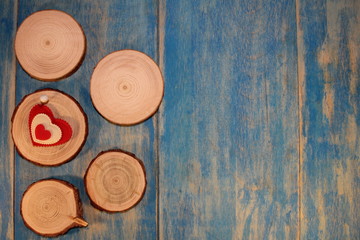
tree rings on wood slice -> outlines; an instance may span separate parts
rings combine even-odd
[[[24,70],[31,76],[40,80],[47,81],[54,81],[68,76],[75,72],[80,65],[86,50],[86,38],[80,25],[71,16],[64,12],[56,10],[43,10],[32,14],[23,21],[17,32],[15,42],[15,50],[18,61]]]
[[[17,149],[20,155],[26,159],[36,164],[46,166],[57,166],[70,160],[77,155],[85,142],[88,132],[88,127],[87,118],[79,103],[72,97],[60,91],[51,89],[43,89],[26,96],[22,100],[16,108],[12,117],[12,136]],[[37,141],[34,137],[38,132],[34,133],[34,128],[37,132],[37,126],[43,127],[39,131],[45,131],[51,135],[47,140],[43,138]],[[70,133],[65,131],[61,132],[62,127],[57,121],[62,121],[67,123]],[[34,116],[34,110],[40,109],[40,113]],[[53,118],[49,117],[48,111],[52,112]],[[45,122],[54,119],[58,120],[54,122]],[[49,109],[46,111],[42,111],[43,108]],[[60,144],[53,144],[57,141]],[[67,135],[65,140],[63,137]]]
[[[128,210],[139,202],[145,193],[146,183],[145,169],[141,161],[132,154],[118,150],[109,151],[100,153],[90,164],[84,177],[86,190],[92,203],[96,208],[110,212],[119,212]]]
[[[156,112],[162,100],[164,89],[164,82],[159,68],[155,62],[149,57],[143,53],[133,50],[121,50],[110,54],[103,58],[97,65],[91,77],[90,91],[92,100],[95,107],[103,117],[114,123],[122,125],[132,125],[144,121]]]
[[[52,237],[64,234],[71,228],[76,227],[85,227],[89,224],[82,218],[82,209],[78,191],[74,186],[67,182],[55,179],[49,179],[45,180],[41,180],[30,185],[23,195],[21,203],[21,215],[24,221],[25,225],[35,232],[43,236]]]

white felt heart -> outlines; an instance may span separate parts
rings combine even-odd
[[[45,114],[40,113],[34,117],[31,123],[31,134],[33,141],[37,143],[46,145],[51,144],[53,144],[57,142],[61,139],[62,135],[62,131],[61,131],[60,127],[52,123],[50,117]],[[50,133],[49,137],[46,137],[46,139],[40,139],[37,135],[37,131],[40,125],[41,125],[45,128],[44,131],[49,131]]]

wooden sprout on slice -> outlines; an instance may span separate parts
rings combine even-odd
[[[21,203],[21,215],[26,226],[35,232],[43,236],[52,237],[58,236],[66,233],[70,229],[76,227],[85,227],[89,224],[82,219],[82,209],[78,191],[74,186],[67,182],[56,179],[47,179],[38,181],[30,185],[23,195]]]
[[[98,209],[110,212],[120,212],[125,211],[136,205],[142,198],[145,192],[146,182],[145,169],[143,163],[132,154],[119,150],[111,150],[113,151],[102,152],[91,162],[87,170],[84,178],[86,190],[90,198],[92,205]]]

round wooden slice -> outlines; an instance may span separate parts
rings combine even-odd
[[[20,155],[26,159],[36,164],[46,166],[56,166],[71,160],[80,150],[85,142],[88,131],[87,117],[78,102],[70,96],[60,91],[51,89],[43,89],[26,96],[22,100],[15,110],[12,119],[12,136],[17,149]],[[53,112],[54,117],[66,121],[72,130],[70,139],[63,143],[58,145],[38,146],[33,143],[29,125],[30,111],[37,105],[42,103]]]
[[[146,183],[145,169],[141,161],[132,154],[118,150],[109,151],[100,153],[90,164],[87,170],[84,178],[86,190],[90,198],[91,202],[96,208],[110,212],[119,212],[128,210],[139,202],[145,193]]]
[[[155,62],[149,57],[143,53],[133,50],[121,50],[108,55],[99,62],[94,70],[91,79],[90,89],[92,101],[95,107],[103,117],[114,123],[122,125],[132,125],[144,121],[156,112],[162,100],[164,89],[164,82],[159,68]]]
[[[81,27],[69,14],[56,10],[42,10],[34,13],[25,19],[20,26],[17,32],[15,42],[15,50],[18,61],[24,70],[31,76],[40,80],[47,81],[52,81],[69,76],[78,68],[85,54],[86,46],[86,41],[85,36]]]
[[[73,185],[64,181],[55,179],[50,179],[46,180],[41,180],[30,185],[23,195],[20,208],[22,217],[26,226],[35,232],[43,236],[52,237],[61,235],[67,232],[70,228],[77,227],[85,227],[89,224],[82,219],[82,209],[78,191]]]

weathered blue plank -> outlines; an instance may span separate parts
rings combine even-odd
[[[159,199],[160,239],[296,239],[298,228],[298,102],[296,32],[296,14],[295,1],[186,1],[168,0],[161,3],[160,14],[160,43],[163,60],[162,66],[166,83],[164,103],[159,121],[160,125]]]
[[[45,9],[56,9],[64,11],[73,16],[82,26],[87,38],[87,52],[83,63],[79,70],[70,77],[58,82],[46,83],[32,79],[18,66],[17,71],[16,102],[18,103],[24,95],[28,94],[37,89],[48,87],[59,89],[75,97],[82,106],[88,117],[89,123],[89,134],[85,146],[78,156],[72,161],[59,167],[52,168],[35,166],[16,155],[15,216],[15,238],[20,239],[36,238],[35,234],[25,227],[19,212],[19,205],[22,194],[29,184],[39,179],[54,176],[70,182],[79,188],[81,198],[84,204],[84,218],[90,223],[86,229],[72,229],[63,239],[156,239],[156,153],[156,121],[151,119],[141,124],[131,127],[120,127],[108,122],[98,114],[92,105],[89,93],[90,78],[94,67],[99,60],[112,51],[128,48],[142,51],[157,60],[157,4],[153,1],[115,1],[85,1],[77,0],[55,1],[37,1],[19,0],[19,24],[34,11]],[[124,213],[110,214],[93,209],[85,192],[82,178],[90,161],[101,151],[114,148],[120,148],[134,153],[143,160],[147,171],[147,178],[148,184],[144,198],[135,208]]]
[[[0,239],[12,239],[14,236],[13,193],[13,189],[14,179],[13,175],[14,169],[14,149],[9,129],[12,112],[15,106],[15,58],[13,50],[13,40],[16,29],[16,20],[17,4],[10,0],[1,1],[0,8],[0,41],[1,45],[0,58],[0,88],[1,98],[0,131],[2,139],[0,142],[0,154],[1,158],[0,163]]]
[[[301,113],[302,117],[301,138],[301,156],[300,160],[302,167],[301,178],[301,239],[359,239],[360,235],[360,160],[360,150],[359,146],[360,134],[360,86],[359,82],[360,52],[360,1],[338,1],[324,0],[316,1],[298,0],[299,77],[301,87]]]

